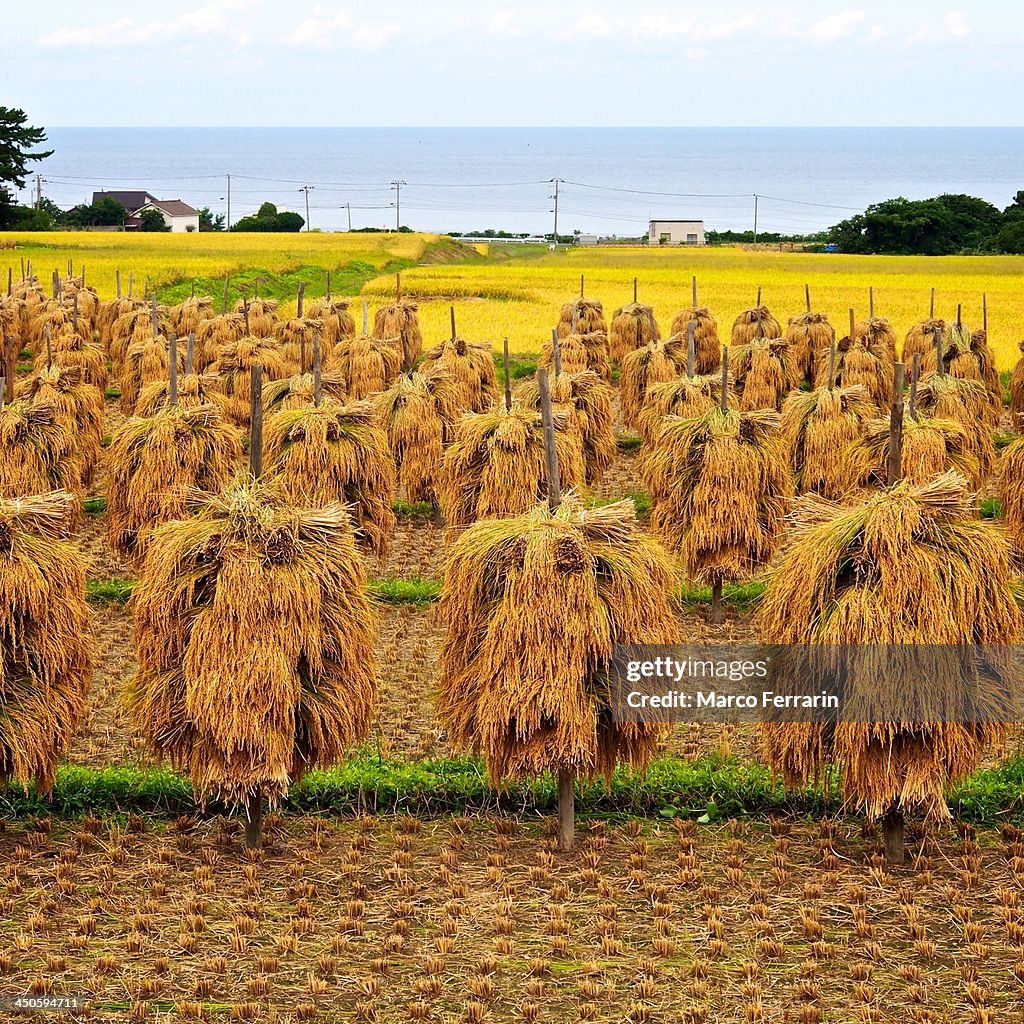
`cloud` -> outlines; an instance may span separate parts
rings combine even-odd
[[[972,29],[963,12],[950,11],[945,14],[941,22],[937,25],[926,28],[908,38],[908,44],[940,44],[963,38],[971,33]]]
[[[757,15],[749,13],[730,21],[705,24],[692,17],[669,14],[646,14],[637,19],[616,18],[612,20],[595,13],[590,13],[579,18],[566,36],[583,35],[601,38],[616,35],[630,36],[637,39],[668,39],[681,38],[685,41],[696,44],[704,44],[725,40],[752,29],[757,24]]]
[[[943,21],[943,28],[948,36],[954,38],[966,36],[971,33],[971,28],[962,12],[948,12]]]
[[[610,36],[616,29],[608,19],[598,14],[590,13],[578,18],[571,31],[566,35],[586,35],[600,37]]]
[[[119,49],[221,36],[228,32],[229,24],[224,12],[241,8],[244,4],[237,0],[213,0],[205,5],[183,13],[173,20],[156,20],[140,23],[128,17],[103,25],[87,27],[63,27],[41,37],[38,44],[47,49]]]
[[[506,10],[493,13],[488,21],[488,29],[491,34],[512,38],[517,38],[524,34],[523,30],[517,25],[515,12]]]
[[[327,51],[333,49],[336,43],[336,33],[351,30],[352,24],[348,14],[342,11],[326,17],[320,8],[314,8],[311,16],[304,18],[292,32],[284,38],[286,45],[295,48]]]
[[[398,34],[400,30],[398,26],[388,25],[378,25],[376,26],[361,26],[352,33],[352,42],[357,48],[365,50],[379,50],[386,46],[394,36]]]
[[[850,37],[867,17],[864,10],[846,10],[823,18],[810,27],[806,34],[811,41],[820,45],[830,44]]]

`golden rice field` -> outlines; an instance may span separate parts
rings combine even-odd
[[[17,275],[24,255],[44,280],[70,259],[86,265],[89,280],[105,296],[113,293],[116,269],[159,288],[193,277],[215,278],[256,268],[279,273],[306,267],[340,268],[357,261],[382,270],[393,261],[424,262],[403,273],[403,289],[421,299],[423,326],[428,343],[449,334],[449,305],[455,306],[459,332],[466,338],[500,343],[507,335],[513,353],[537,352],[556,320],[559,304],[578,293],[582,273],[587,295],[602,299],[608,312],[632,299],[633,277],[638,277],[639,300],[652,305],[664,330],[680,307],[691,302],[691,275],[698,275],[700,303],[709,305],[721,325],[728,325],[741,310],[753,304],[761,286],[764,300],[781,320],[804,309],[804,285],[810,285],[813,308],[826,312],[841,331],[852,305],[860,316],[867,313],[869,288],[874,288],[876,313],[890,318],[899,335],[928,313],[931,287],[936,289],[936,315],[955,318],[958,302],[970,328],[981,327],[983,294],[987,296],[990,343],[1002,369],[1011,369],[1024,336],[1024,257],[870,257],[729,249],[582,249],[522,255],[524,246],[508,252],[502,247],[447,247],[437,257],[438,235],[319,233],[291,235],[219,234],[186,235],[79,233],[32,235],[0,233],[0,247],[15,242],[15,248],[0,250],[0,273],[6,263]],[[384,273],[361,290],[372,306],[393,293],[395,279]]]

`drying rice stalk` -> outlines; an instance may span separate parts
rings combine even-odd
[[[465,411],[482,412],[490,408],[498,399],[500,394],[495,367],[490,345],[483,343],[470,343],[458,338],[452,338],[425,352],[419,368],[421,373],[427,374],[436,370],[446,374],[455,381],[460,391],[460,404]]]
[[[618,450],[614,427],[613,393],[609,385],[591,371],[572,373],[564,370],[561,374],[549,376],[551,400],[555,409],[567,413],[570,427],[580,438],[585,466],[585,478],[588,485],[597,482],[614,461]],[[516,400],[526,407],[541,412],[540,390],[536,377],[522,383],[516,390]]]
[[[833,330],[825,313],[808,311],[789,319],[785,339],[788,345],[789,359],[793,366],[792,379],[798,382],[810,382],[814,380],[816,366],[820,365],[822,358],[826,358],[833,338]]]
[[[401,371],[402,355],[394,340],[383,340],[367,335],[341,340],[330,355],[325,360],[325,365],[329,371],[341,376],[346,383],[348,395],[351,400],[365,399],[376,393],[387,390]]]
[[[482,754],[492,781],[551,772],[609,779],[620,761],[642,768],[662,738],[664,727],[654,723],[614,723],[606,675],[615,643],[677,643],[678,629],[671,601],[674,578],[672,562],[656,542],[638,531],[632,502],[623,502],[597,509],[586,509],[578,498],[569,495],[553,512],[545,502],[514,518],[483,520],[459,536],[447,558],[440,612],[448,627],[441,652],[439,697],[442,717],[455,743]]]
[[[12,778],[27,790],[31,781],[43,795],[52,791],[57,767],[70,747],[74,733],[85,718],[92,667],[93,641],[89,610],[85,598],[85,565],[76,547],[66,542],[75,514],[76,499],[69,493],[54,492],[21,498],[0,497],[0,708],[0,780],[6,785]]]
[[[564,303],[561,308],[559,322],[557,328],[559,339],[566,338],[572,334],[602,334],[607,335],[608,329],[604,316],[602,303],[598,300],[586,299],[581,296],[572,302]]]
[[[313,404],[315,399],[316,381],[313,372],[309,372],[271,381],[262,386],[262,401],[264,409],[269,413],[285,410],[297,410]],[[344,381],[339,374],[320,374],[321,396],[343,403],[346,397]]]
[[[611,359],[621,364],[623,360],[629,352],[642,348],[652,342],[659,340],[661,336],[652,307],[635,302],[615,310],[612,321],[609,338],[609,350]]]
[[[647,390],[645,406],[637,418],[637,429],[647,446],[655,443],[663,421],[668,417],[673,416],[683,419],[696,419],[714,406],[721,406],[721,374],[691,376],[681,376],[672,380],[650,385]],[[727,404],[731,407],[736,407],[736,397],[730,388],[727,397]]]
[[[742,412],[715,407],[693,419],[665,418],[654,446],[644,457],[643,473],[652,497],[651,529],[673,551],[681,556],[687,575],[697,583],[719,587],[725,582],[749,579],[772,558],[781,540],[786,502],[794,490],[779,414],[770,411]]]
[[[1015,560],[1018,565],[1024,564],[1024,438],[1018,437],[1005,447],[1000,454],[998,470],[998,487],[1003,521],[1014,546]]]
[[[76,444],[76,435],[70,431],[56,405],[19,400],[2,406],[0,410],[0,494],[13,499],[62,490],[80,498],[82,487],[82,466]]]
[[[607,336],[603,333],[595,332],[587,334],[569,334],[559,338],[559,358],[561,371],[569,374],[592,371],[604,381],[611,382],[611,368],[609,360]],[[554,368],[554,341],[550,340],[545,342],[542,348],[538,366],[551,370]]]
[[[250,334],[260,338],[273,338],[278,321],[277,312],[279,305],[278,300],[255,297],[251,299],[241,299],[236,302],[233,308],[234,312],[243,314]]]
[[[331,354],[339,343],[344,339],[354,338],[356,333],[355,319],[349,311],[350,303],[345,300],[324,299],[311,303],[308,315],[322,324],[322,336],[321,341],[325,358]]]
[[[401,486],[408,502],[428,501],[438,506],[439,481],[441,462],[445,446],[453,437],[456,422],[461,414],[459,390],[450,378],[439,372],[426,375],[416,372],[402,373],[388,390],[375,396],[373,402],[378,420],[386,431]]]
[[[177,377],[177,406],[182,409],[193,409],[215,403],[219,395],[217,378],[211,374],[184,373]],[[152,417],[168,405],[169,391],[169,381],[158,380],[144,386],[141,391],[133,412],[134,417],[145,418]]]
[[[781,338],[782,332],[779,322],[771,313],[767,306],[758,305],[740,313],[734,321],[731,334],[731,346],[736,347],[744,346],[757,339],[762,338],[771,340]]]
[[[246,334],[244,314],[239,313],[217,315],[201,322],[194,333],[196,341],[195,354],[195,368],[203,372],[219,359],[223,351],[239,342]]]
[[[222,419],[215,407],[206,405],[193,408],[164,406],[148,417],[129,420],[113,435],[107,464],[108,538],[113,549],[127,556],[138,557],[144,554],[153,531],[158,525],[186,516],[189,491],[220,491],[232,477],[242,454],[241,437],[237,429]],[[179,377],[179,389],[187,377]]]
[[[120,379],[121,391],[120,408],[127,416],[132,414],[146,385],[156,382],[163,382],[169,377],[170,365],[169,339],[163,335],[132,343],[128,350]],[[178,351],[178,374],[184,376],[185,366],[184,352]]]
[[[811,392],[793,391],[785,400],[782,411],[782,429],[790,452],[797,493],[816,493],[833,500],[841,499],[850,486],[850,470],[847,460],[849,448],[861,437],[868,421],[877,414],[877,409],[867,398],[862,385],[833,388],[824,387]]]
[[[83,382],[81,369],[75,367],[69,368],[56,365],[48,369],[43,369],[35,373],[19,386],[17,396],[30,405],[49,406],[55,410],[55,420],[73,442],[80,463],[82,484],[88,486],[92,481],[102,449],[104,404],[102,394],[94,387]]]
[[[446,523],[451,526],[463,526],[483,518],[520,515],[547,495],[547,466],[541,417],[535,411],[518,406],[507,409],[501,404],[481,413],[464,414],[456,426],[454,438],[442,461],[440,497]],[[566,490],[584,483],[586,472],[580,440],[566,413],[560,412],[556,417],[555,441],[558,459],[560,488]]]
[[[940,330],[945,334],[947,326],[945,320],[930,317],[914,325],[907,333],[903,347],[902,357],[909,375],[914,354],[918,354],[921,373],[936,369],[936,358],[935,337]]]
[[[735,384],[741,409],[751,411],[768,409],[779,411],[786,393],[800,384],[799,366],[791,362],[787,341],[777,336],[773,338],[758,337],[734,349],[731,354],[734,361]]]
[[[418,319],[418,305],[414,302],[398,297],[394,303],[377,309],[374,317],[373,336],[382,341],[397,342],[401,353],[401,370],[408,371],[414,368],[422,350],[423,338]]]
[[[671,336],[680,338],[685,348],[688,341],[688,323],[694,321],[695,360],[694,371],[696,375],[712,374],[719,369],[721,357],[721,344],[719,340],[716,320],[706,307],[683,308],[674,318],[671,328]]]
[[[995,453],[989,395],[983,383],[977,380],[956,377],[947,373],[930,373],[921,379],[918,386],[918,405],[923,414],[934,419],[955,422],[963,428],[971,452],[977,461],[977,473],[967,477],[976,487],[989,478],[995,467]]]
[[[253,366],[261,366],[263,380],[277,380],[288,376],[289,365],[276,340],[249,335],[225,346],[217,359],[210,367],[210,373],[218,377],[223,394],[215,396],[215,402],[224,414],[231,422],[243,427],[249,424],[251,399],[250,388]]]
[[[891,365],[897,361],[896,338],[894,329],[888,319],[880,317],[870,316],[867,320],[856,322],[854,329],[854,337],[864,339],[868,350],[872,352]],[[912,355],[907,369],[908,373],[912,362]]]
[[[1024,412],[1024,340],[1017,345],[1022,355],[1015,365],[1011,373],[1009,391],[1010,389],[1010,410],[1014,428],[1020,428],[1019,418]]]
[[[935,645],[1017,644],[1023,623],[1012,590],[1009,545],[999,529],[978,521],[964,479],[950,472],[918,486],[904,480],[854,507],[834,505],[814,496],[800,499],[791,514],[792,541],[772,575],[757,618],[758,633],[770,644]],[[848,672],[842,685],[848,709],[839,722],[773,722],[762,727],[763,748],[772,766],[794,785],[820,778],[828,764],[838,764],[845,804],[872,817],[886,816],[887,829],[907,811],[919,808],[931,820],[950,817],[943,795],[949,784],[975,770],[985,749],[1004,740],[1013,700],[1007,675],[984,675],[952,682],[934,671],[936,660],[923,648],[920,676],[901,674],[898,688],[877,684],[884,675],[884,647],[865,647],[865,670]],[[978,701],[979,722],[963,722],[963,702],[968,693]]]
[[[1001,416],[1003,401],[1003,392],[999,374],[988,346],[986,331],[971,332],[955,323],[951,328],[944,349],[944,362],[947,371],[951,377],[978,381],[984,386],[988,395],[988,407],[985,420],[992,426],[997,425]]]
[[[167,313],[170,327],[178,336],[185,336],[198,333],[200,324],[214,317],[213,298],[209,296],[193,296],[170,308]]]
[[[142,304],[120,318],[114,323],[108,347],[108,353],[112,362],[114,375],[119,378],[123,373],[130,349],[135,345],[153,341],[160,337],[166,337],[170,329],[165,310],[157,306],[157,322],[155,332],[152,307]]]
[[[52,339],[50,345],[35,359],[34,368],[36,373],[42,372],[49,365],[71,369],[78,369],[82,376],[83,383],[92,387],[100,397],[104,396],[108,385],[108,372],[102,350],[94,344],[83,342],[78,334],[64,333]]]
[[[201,799],[218,798],[234,805],[264,793],[274,805],[309,768],[334,764],[368,732],[375,708],[374,616],[365,593],[365,570],[354,544],[346,510],[337,503],[311,511],[296,509],[280,491],[250,478],[234,483],[223,495],[194,502],[191,517],[163,525],[155,533],[132,601],[139,666],[124,698],[130,714],[158,754],[189,774]]]
[[[651,386],[673,380],[686,369],[687,361],[686,339],[675,336],[664,341],[654,341],[626,353],[621,360],[620,389],[620,404],[623,423],[630,428],[636,428]]]
[[[385,560],[396,522],[392,504],[395,481],[395,469],[386,434],[375,422],[373,404],[368,401],[355,401],[344,405],[328,400],[319,405],[278,412],[267,420],[265,429],[266,471],[268,478],[278,480],[291,501],[305,507],[324,507],[339,503],[349,506],[355,526],[381,561]]]

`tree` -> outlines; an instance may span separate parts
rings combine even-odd
[[[219,214],[214,215],[208,207],[204,207],[199,212],[199,229],[201,232],[212,231],[221,231],[225,230],[225,214]]]
[[[0,106],[0,185],[10,184],[19,189],[24,188],[28,175],[28,163],[32,161],[40,161],[52,155],[53,150],[30,152],[31,148],[39,145],[46,141],[46,130],[26,125],[27,117],[23,110]]]
[[[244,217],[231,226],[231,230],[237,232],[297,232],[301,230],[305,222],[303,217],[297,213],[287,211],[279,212],[274,204],[269,202],[264,202],[259,208],[256,214]]]
[[[123,225],[127,215],[127,211],[123,205],[110,197],[103,197],[93,204],[81,204],[71,208],[60,219],[62,225],[70,227],[115,226]]]
[[[140,225],[139,230],[145,232],[169,232],[172,228],[165,220],[163,215],[158,209],[150,208],[143,211],[139,216]]]
[[[279,214],[276,205],[266,200],[259,208],[256,215],[259,218],[270,218],[275,217]]]

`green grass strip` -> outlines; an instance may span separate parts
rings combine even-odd
[[[88,601],[97,604],[124,604],[130,599],[136,582],[130,579],[116,577],[103,580],[86,580],[86,597]]]
[[[87,498],[83,502],[83,510],[86,515],[93,516],[99,516],[105,514],[107,510],[107,499],[103,496],[96,496]]]
[[[398,499],[393,502],[392,507],[393,512],[398,516],[408,518],[432,518],[434,513],[434,506],[429,502],[419,502],[411,503],[402,499]]]
[[[587,500],[587,505],[592,508],[603,507],[627,499],[633,502],[638,516],[643,517],[649,515],[652,505],[652,501],[650,495],[643,491],[631,490],[620,496],[609,498],[591,498]]]
[[[742,611],[746,611],[753,607],[765,590],[765,582],[758,580],[748,582],[723,585],[722,603]],[[679,597],[684,607],[692,607],[710,605],[712,600],[712,588],[684,582],[681,587]]]
[[[371,595],[384,602],[397,605],[411,604],[421,607],[438,600],[443,582],[433,579],[424,579],[417,577],[405,578],[388,577],[384,578],[371,579],[368,584],[368,590]]]
[[[1001,503],[999,499],[990,497],[982,499],[979,504],[979,516],[983,519],[998,519],[1001,515]]]
[[[632,435],[619,435],[617,438],[617,445],[620,452],[631,452],[639,449],[642,443],[642,439],[638,436]]]
[[[549,776],[508,782],[500,791],[489,781],[481,763],[470,757],[406,760],[383,758],[364,748],[335,769],[313,771],[291,789],[283,809],[292,812],[458,814],[502,808],[520,814],[552,811],[556,804],[556,781]],[[662,818],[691,817],[712,821],[742,816],[759,818],[777,814],[819,816],[841,811],[833,772],[828,783],[788,790],[764,766],[709,755],[690,763],[671,756],[654,761],[643,776],[620,768],[608,783],[580,781],[577,793],[577,811],[583,818],[634,815]],[[17,817],[53,814],[64,816],[135,813],[172,816],[197,810],[189,780],[165,768],[63,766],[59,769],[52,794],[45,798],[31,788],[26,792],[14,787],[0,796],[0,814]],[[1024,818],[1024,757],[1018,756],[994,768],[982,770],[954,786],[948,797],[955,817],[989,826]],[[218,814],[223,808],[211,805],[207,810]]]

